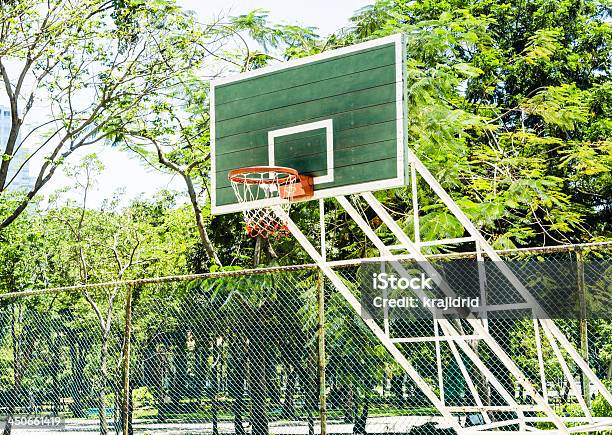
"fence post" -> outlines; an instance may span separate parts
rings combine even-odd
[[[325,336],[325,316],[324,293],[324,279],[321,272],[318,272],[319,276],[317,286],[318,334],[318,350],[317,354],[319,383],[320,387],[319,393],[320,409],[320,423],[321,435],[326,435],[326,379],[325,375],[326,361]]]
[[[325,334],[325,296],[324,277],[323,273],[320,269],[318,272],[317,293],[317,297],[318,349],[317,356],[319,384],[320,426],[320,435],[326,435],[326,379],[325,375],[326,361]],[[322,258],[326,259],[326,240],[325,217],[325,208],[324,199],[320,199],[319,202],[320,249]]]
[[[589,359],[588,340],[587,307],[587,298],[585,284],[584,259],[583,252],[579,247],[576,251],[577,273],[577,281],[579,304],[580,313],[579,314],[580,351],[583,358],[588,364]],[[582,376],[582,393],[587,407],[591,407],[590,386],[590,381],[583,371]]]
[[[123,346],[123,374],[123,398],[121,418],[122,420],[122,429],[123,435],[130,435],[129,409],[131,400],[129,372],[130,370],[130,347],[132,323],[132,297],[133,287],[130,283],[126,288],[125,317],[124,339]]]

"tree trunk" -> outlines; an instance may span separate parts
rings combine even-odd
[[[12,430],[12,420],[13,420],[17,404],[20,399],[21,393],[21,381],[24,368],[26,364],[21,355],[21,346],[22,344],[16,329],[17,318],[15,318],[21,314],[16,315],[14,307],[11,307],[11,338],[13,346],[13,388],[12,388],[8,405],[6,423],[3,431],[3,435],[10,435]]]
[[[357,418],[354,426],[353,435],[366,435],[366,424],[369,412],[369,398],[366,393],[366,395],[364,399],[364,403],[361,415]]]
[[[71,377],[74,393],[73,402],[70,406],[70,410],[75,418],[85,418],[85,415],[83,403],[83,396],[86,391],[84,384],[85,377],[84,372],[85,363],[84,358],[84,353],[82,340],[74,329],[68,328],[67,341],[69,345],[71,372]],[[69,321],[73,320],[72,312],[68,311],[66,315]]]
[[[267,404],[267,363],[265,343],[265,335],[261,323],[264,318],[262,315],[256,315],[253,327],[253,333],[251,337],[252,346],[250,354],[251,356],[251,379],[252,421],[253,435],[268,435]]]
[[[102,338],[100,353],[99,388],[97,400],[98,404],[98,410],[100,426],[100,435],[108,435],[108,423],[106,415],[105,397],[106,391],[106,384],[108,377],[107,361],[108,355],[108,337],[106,333]]]
[[[484,406],[491,406],[491,390],[490,385],[488,381],[479,369],[475,369],[471,374],[475,382],[476,389],[481,400]],[[475,340],[468,344],[481,359],[482,357],[479,352],[479,348],[481,340]],[[460,321],[456,319],[453,321],[453,325],[462,336],[466,334]]]
[[[230,356],[228,387],[229,394],[234,400],[232,407],[232,412],[234,416],[234,431],[236,435],[246,435],[243,427],[244,399],[245,366],[247,351],[245,342],[241,330],[234,331],[232,342],[230,348],[231,353]]]
[[[240,394],[236,397],[232,407],[232,411],[234,415],[234,429],[236,435],[245,435],[243,424],[244,403],[244,399],[242,389]]]
[[[155,375],[154,380],[156,383],[156,399],[158,412],[157,417],[157,422],[165,422],[165,393],[164,389],[165,367],[165,363],[163,354],[164,350],[164,345],[160,343],[155,346]]]
[[[168,393],[171,404],[179,405],[186,395],[186,386],[185,379],[187,379],[187,357],[186,336],[186,332],[182,330],[172,333],[173,351],[173,357],[172,362],[174,366],[174,370],[170,375],[170,388]]]
[[[9,169],[19,136],[19,134],[23,120],[18,118],[17,95],[9,95],[9,100],[11,108],[11,127],[8,139],[5,145],[2,154],[11,157],[7,159],[3,158],[0,162],[0,192],[4,191],[7,183]]]
[[[266,366],[267,380],[267,391],[270,404],[275,405],[280,407],[281,403],[281,381],[276,374],[276,361],[273,354],[268,354],[266,360],[267,368]]]
[[[115,434],[122,434],[124,425],[124,418],[122,410],[124,401],[123,402],[122,389],[122,384],[120,379],[117,380],[113,388],[113,397],[114,401],[113,412],[113,426]]]
[[[221,267],[221,263],[217,255],[213,245],[208,235],[204,221],[202,211],[199,205],[196,191],[191,177],[189,174],[191,166],[186,168],[182,168],[177,164],[169,160],[164,153],[158,143],[154,142],[157,150],[159,162],[170,169],[180,174],[183,178],[185,182],[190,200],[194,213],[199,236],[202,243],[210,260]]]
[[[206,385],[207,375],[209,371],[208,366],[208,341],[199,338],[196,343],[195,354],[195,372],[198,374],[195,379],[195,394],[198,399],[205,402],[206,394]]]
[[[3,430],[3,435],[10,435],[12,431],[12,419],[13,421],[16,406],[15,405],[17,400],[19,396],[17,387],[18,386],[14,385],[9,396],[9,402],[7,408],[7,414],[5,426]]]
[[[480,398],[484,406],[491,406],[491,391],[489,383],[480,370],[475,369],[472,375],[475,380],[476,388]],[[470,345],[475,353],[480,356],[478,349],[481,340],[475,340]]]
[[[220,266],[221,264],[220,260],[217,255],[213,245],[208,235],[204,221],[202,212],[197,200],[197,195],[191,177],[186,173],[182,173],[183,177],[185,181],[192,206],[195,215],[199,236],[210,260],[213,261]]]
[[[349,386],[344,388],[345,395],[344,406],[344,419],[345,423],[354,423],[354,396],[353,387]]]
[[[123,399],[120,404],[121,414],[121,429],[123,434],[127,435],[132,432],[132,414],[131,410],[132,404],[132,385],[130,381],[130,366],[132,326],[132,304],[133,286],[128,286],[126,295],[125,310],[125,322],[122,353],[123,360],[122,363],[122,380],[120,390],[124,394],[119,396]]]
[[[85,365],[84,359],[78,349],[78,346],[73,346],[71,343],[71,363],[73,384],[75,388],[74,402],[70,406],[72,414],[76,418],[83,418],[86,416],[84,411],[83,398],[86,391],[84,384],[85,375],[83,369]]]
[[[564,389],[562,395],[562,402],[564,403],[568,403],[568,398],[571,387],[571,383],[566,381],[564,384]]]
[[[403,392],[404,380],[403,375],[396,374],[392,374],[390,381],[390,393],[394,402],[398,405],[402,404],[403,400]]]
[[[126,418],[127,423],[127,431],[128,435],[133,435],[133,386],[131,382],[129,386],[128,397],[127,395],[128,400],[127,419]]]
[[[61,371],[60,353],[59,337],[51,341],[51,346],[53,350],[53,353],[51,357],[52,362],[51,369],[52,391],[52,405],[51,412],[53,416],[59,415],[61,405],[60,404],[60,394],[59,375]]]
[[[287,376],[287,381],[285,391],[285,395],[283,403],[282,417],[287,419],[295,417],[295,406],[294,397],[296,385],[297,378],[295,369],[290,366],[290,370]]]

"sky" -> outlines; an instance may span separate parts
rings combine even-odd
[[[280,0],[178,0],[178,3],[187,9],[194,11],[203,23],[221,15],[241,15],[257,8],[269,11],[271,21],[289,24],[297,24],[318,27],[320,35],[326,35],[348,24],[348,19],[354,11],[373,2],[373,0],[311,0],[304,2]],[[140,196],[150,197],[162,189],[185,191],[181,178],[145,167],[142,162],[121,151],[101,146],[88,148],[80,154],[73,155],[70,160],[75,163],[85,154],[95,152],[102,161],[105,168],[98,178],[98,182],[94,192],[89,195],[89,207],[96,207],[105,199],[109,198],[119,189],[125,201]],[[70,186],[71,182],[64,174],[58,172],[41,193],[48,194],[60,188]]]

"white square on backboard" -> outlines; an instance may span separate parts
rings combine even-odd
[[[313,178],[314,184],[330,183],[334,181],[334,158],[333,154],[334,150],[333,141],[333,119],[325,119],[327,120],[318,121],[270,131],[268,133],[268,142],[269,166],[275,166],[275,138],[289,135],[297,133],[321,129],[326,129],[326,154],[327,174],[323,176],[318,176]]]

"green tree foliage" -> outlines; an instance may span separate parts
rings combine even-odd
[[[152,2],[91,0],[75,2],[55,0],[51,1],[18,1],[2,2],[0,9],[0,73],[3,87],[10,104],[11,128],[7,143],[0,145],[0,201],[5,199],[17,176],[29,168],[15,157],[18,153],[28,159],[36,176],[34,181],[20,191],[16,202],[4,205],[0,221],[0,231],[16,219],[45,185],[52,179],[56,171],[75,151],[99,143],[114,144],[124,135],[123,126],[135,117],[145,118],[149,113],[141,111],[141,102],[155,99],[173,85],[175,73],[191,69],[200,55],[192,48],[205,41],[207,30],[171,1],[156,1]]]
[[[129,117],[116,136],[120,143],[149,163],[157,165],[162,170],[177,174],[183,179],[194,213],[204,255],[197,267],[205,271],[212,265],[233,264],[232,259],[219,254],[232,244],[225,241],[216,243],[209,234],[210,218],[209,210],[210,194],[208,190],[210,163],[210,125],[208,93],[209,89],[208,81],[218,75],[220,69],[225,74],[242,72],[260,67],[275,59],[271,51],[284,53],[283,59],[296,53],[307,54],[318,38],[313,29],[296,26],[269,24],[266,11],[256,10],[248,14],[229,18],[208,27],[208,33],[196,35],[190,33],[177,35],[173,44],[166,47],[166,54],[174,61],[166,67],[170,87],[164,92],[136,102],[135,112],[148,115]],[[198,44],[191,44],[190,39],[198,38]],[[214,36],[215,40],[210,41],[205,38]]]
[[[186,252],[196,242],[190,209],[177,206],[173,194],[162,191],[154,201],[136,200],[119,210],[116,196],[107,201],[98,209],[88,208],[87,197],[96,184],[96,175],[103,168],[95,155],[85,156],[81,163],[66,170],[75,183],[71,192],[82,195],[78,201],[62,192],[53,195],[47,208],[37,208],[34,213],[23,215],[0,234],[4,238],[0,250],[0,293],[26,291],[37,288],[77,285],[186,272]],[[59,409],[60,390],[74,399],[71,411],[75,417],[83,417],[86,407],[104,411],[107,407],[120,410],[120,396],[109,396],[109,392],[119,378],[120,355],[116,346],[122,339],[121,325],[125,300],[125,286],[114,284],[100,289],[92,289],[20,300],[3,300],[0,304],[0,342],[13,351],[9,354],[0,354],[0,366],[4,367],[0,390],[9,390],[9,405],[14,406],[23,402],[27,392],[45,390],[47,384],[52,385],[54,409]],[[107,433],[109,426],[106,411],[98,412],[101,433]],[[145,298],[136,298],[136,305],[151,302]],[[59,358],[66,354],[70,355],[68,361]],[[9,416],[14,411],[9,406]]]
[[[610,237],[610,172],[612,161],[610,118],[610,58],[612,42],[608,5],[595,1],[505,1],[480,2],[460,1],[429,2],[380,1],[359,11],[353,18],[353,25],[345,39],[347,43],[403,31],[407,37],[409,143],[470,216],[498,247],[576,242]],[[434,202],[426,192],[419,198],[423,207],[424,238],[461,236],[463,231],[456,221]],[[409,208],[401,193],[385,198],[399,215]]]

